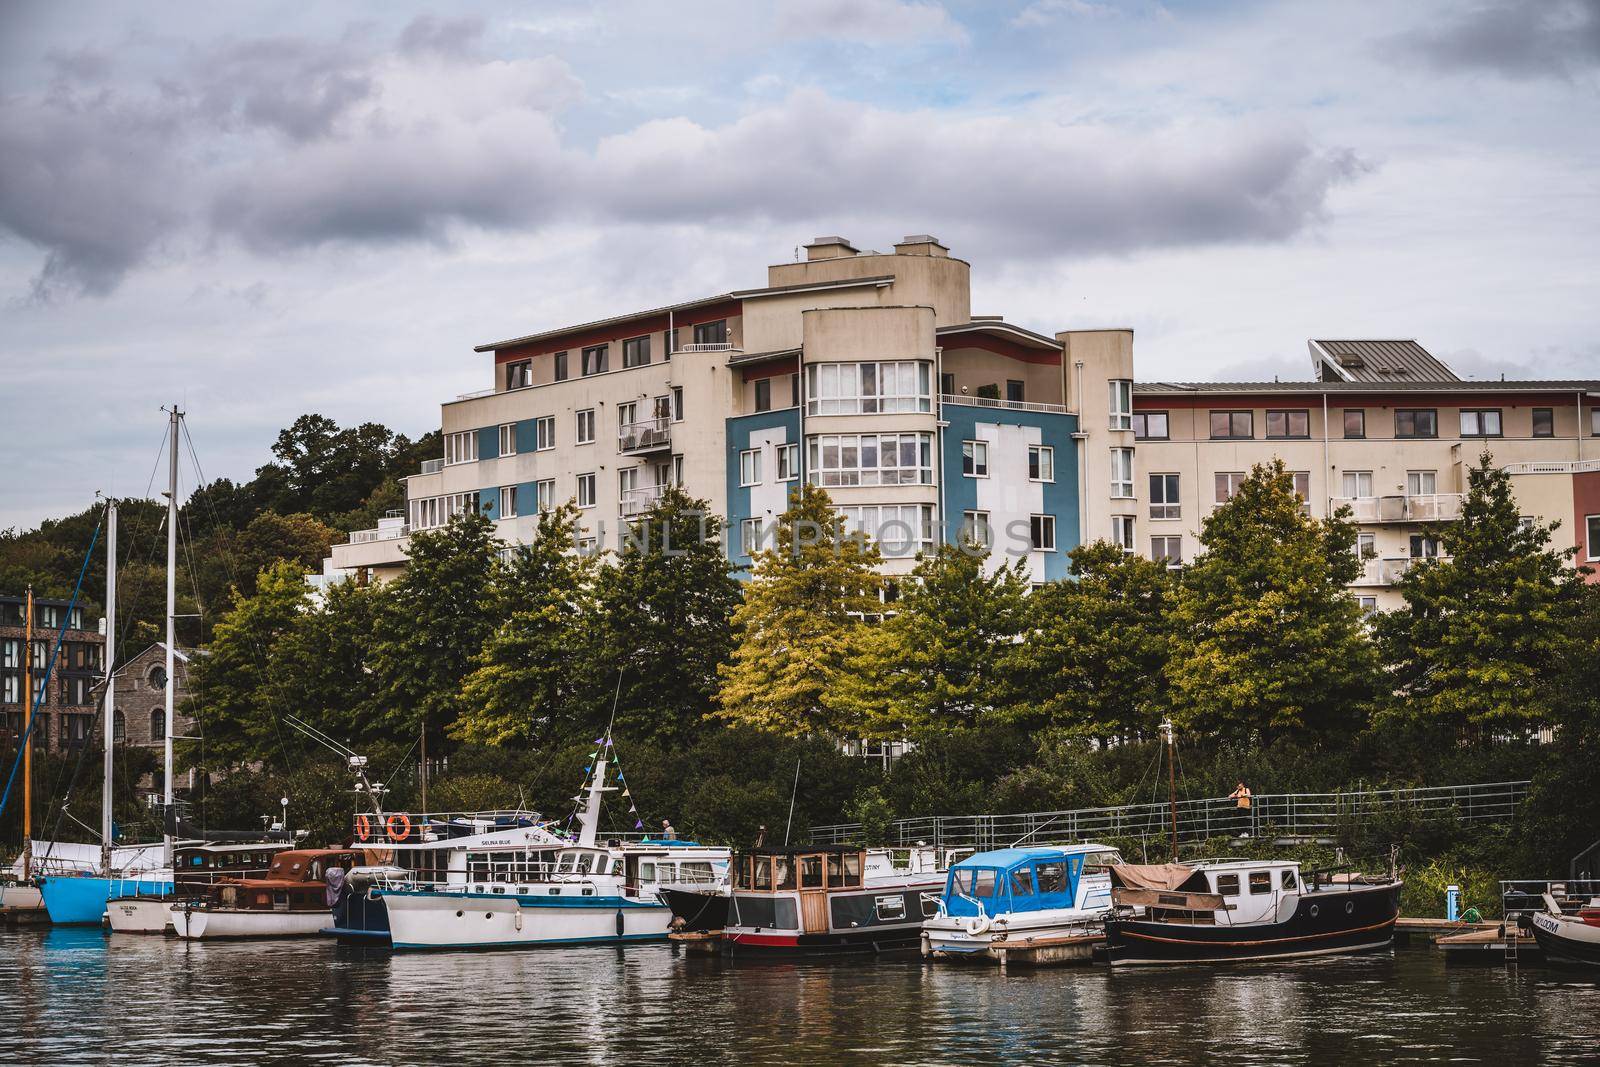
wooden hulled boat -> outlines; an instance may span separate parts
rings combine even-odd
[[[291,846],[285,841],[228,842],[192,842],[176,845],[173,854],[173,882],[170,890],[159,893],[117,895],[106,903],[106,914],[111,932],[118,933],[163,934],[172,928],[172,909],[188,899],[204,899],[210,887],[218,881],[266,875],[274,857]]]
[[[220,879],[208,887],[204,899],[186,901],[172,905],[172,926],[179,937],[189,939],[262,938],[316,935],[330,923],[332,905],[342,887],[345,873],[362,862],[362,852],[346,848],[280,851],[274,858],[264,878]]]

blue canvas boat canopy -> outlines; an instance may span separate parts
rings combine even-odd
[[[995,850],[970,856],[951,868],[944,895],[946,914],[961,917],[978,915],[980,907],[990,917],[1002,914],[1077,907],[1079,887],[1085,861],[1092,854],[1108,851],[1103,845],[1062,847],[1041,846]]]

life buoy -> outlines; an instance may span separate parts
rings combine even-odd
[[[968,934],[975,937],[989,932],[993,921],[985,914],[980,914],[966,920],[965,929]]]
[[[395,841],[404,841],[408,839],[411,829],[411,822],[408,815],[401,813],[396,813],[388,817],[386,825],[389,837]]]
[[[369,817],[363,813],[357,816],[356,825],[357,835],[360,840],[365,841],[369,840],[371,833],[371,823]]]

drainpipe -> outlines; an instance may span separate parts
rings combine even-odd
[[[1582,401],[1585,394],[1580,390],[1576,393],[1577,407],[1576,450],[1576,458],[1580,463],[1583,458],[1582,442],[1584,437],[1582,416],[1583,412]]]
[[[938,490],[937,497],[939,545],[957,543],[950,539],[948,527],[950,520],[947,510],[946,471],[944,445],[948,423],[943,417],[942,382],[942,346],[935,345],[934,352],[933,388],[935,421],[934,433],[935,439],[934,445],[937,467]]]
[[[1094,539],[1090,532],[1091,520],[1087,454],[1089,438],[1085,425],[1085,415],[1082,401],[1084,384],[1084,361],[1075,361],[1074,369],[1076,381],[1075,406],[1079,419],[1079,429],[1073,436],[1078,443],[1080,510],[1080,523],[1079,544],[1090,543]]]
[[[1329,462],[1329,416],[1328,395],[1324,389],[1322,394],[1323,420],[1323,467],[1325,482],[1325,509],[1324,518],[1331,518],[1331,466]]]

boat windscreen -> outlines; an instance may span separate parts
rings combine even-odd
[[[999,872],[992,868],[959,868],[951,872],[957,894],[982,899],[996,897]]]

